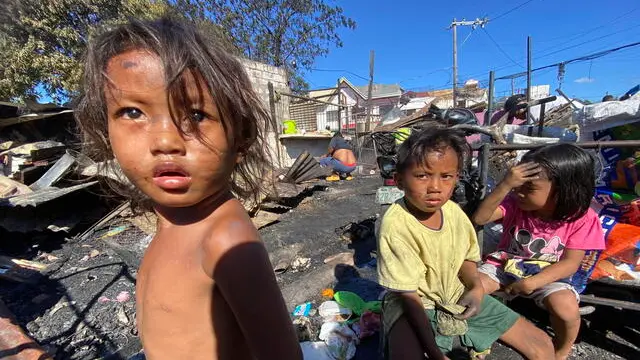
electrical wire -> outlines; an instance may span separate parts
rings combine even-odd
[[[331,72],[339,72],[349,74],[364,80],[369,82],[369,78],[364,77],[353,72],[347,70],[337,69],[322,69],[313,68],[309,69],[312,71]]]
[[[532,70],[532,72],[550,68],[558,66],[563,63],[566,65],[572,63],[586,61],[590,61],[607,55],[621,50],[633,47],[640,45],[640,42],[636,42],[606,50],[586,55],[576,58],[560,62],[553,64],[540,67]],[[500,77],[496,78],[496,80],[518,78],[526,75],[527,71],[514,74]]]
[[[534,0],[528,0],[505,12],[493,18],[490,18],[491,21],[494,21],[511,13],[521,8]]]
[[[487,36],[493,43],[504,56],[508,58],[511,62],[523,68],[525,67],[521,64],[515,61],[508,53],[503,50],[501,46],[497,43],[489,33],[483,26],[482,29],[485,33]]]

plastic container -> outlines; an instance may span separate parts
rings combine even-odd
[[[295,120],[284,120],[283,123],[283,133],[286,134],[296,134],[297,132],[297,128]]]

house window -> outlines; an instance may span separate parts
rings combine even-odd
[[[326,112],[326,119],[327,125],[328,125],[332,123],[336,123],[336,127],[339,120],[339,111],[337,110],[331,110]]]
[[[394,108],[394,105],[384,105],[380,106],[379,114],[384,117],[384,115],[385,115]]]

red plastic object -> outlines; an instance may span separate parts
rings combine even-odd
[[[384,186],[396,186],[396,184],[394,180],[395,179],[384,179],[383,182]]]
[[[1,359],[10,360],[52,360],[52,357],[48,354],[32,339],[28,336],[16,322],[12,314],[0,300],[0,352],[6,355]]]

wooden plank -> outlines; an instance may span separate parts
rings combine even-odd
[[[34,166],[26,168],[18,172],[18,181],[26,185],[29,185],[35,182],[46,173],[49,168],[53,166],[52,164],[45,166]]]
[[[592,295],[580,295],[580,302],[592,304],[608,306],[616,308],[631,310],[640,311],[640,303],[611,299],[599,297]]]
[[[5,256],[0,256],[0,278],[18,282],[28,283],[37,282],[37,275],[46,270],[48,265],[33,261],[26,260],[7,257]]]
[[[66,150],[68,146],[56,146],[40,149],[31,150],[31,154],[30,155],[31,161],[35,161],[47,159],[61,156]]]

